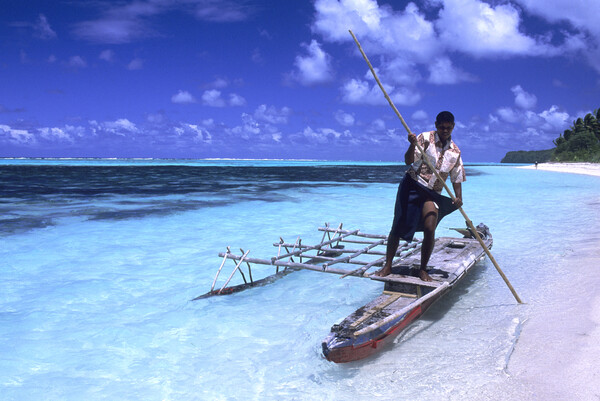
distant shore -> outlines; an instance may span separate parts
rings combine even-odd
[[[537,169],[540,170],[569,173],[590,175],[595,176],[600,176],[600,163],[560,163],[549,162],[545,163],[538,163]],[[536,169],[536,165],[528,165],[526,166],[520,166],[516,168],[529,169]]]

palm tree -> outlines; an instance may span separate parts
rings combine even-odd
[[[566,142],[565,138],[561,135],[557,138],[557,139],[553,141],[554,145],[557,146],[557,147]],[[565,135],[567,131],[572,132],[568,130],[565,131]]]
[[[596,161],[600,156],[599,152],[600,146],[600,107],[583,117],[578,118],[574,121],[572,126],[567,129],[553,142],[556,147],[553,152],[553,160],[576,160],[579,158],[589,159],[594,157]]]
[[[586,128],[593,131],[596,127],[597,122],[595,117],[593,114],[589,113],[584,117],[583,123]]]
[[[583,131],[585,130],[585,126],[582,118],[579,117],[574,123],[574,132],[578,132]]]
[[[590,123],[590,129],[594,134],[598,140],[599,142],[600,140],[600,109],[596,109],[591,115],[590,113],[590,119],[589,125]]]

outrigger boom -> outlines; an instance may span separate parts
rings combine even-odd
[[[374,267],[381,267],[385,261],[387,236],[364,233],[359,230],[344,230],[341,223],[336,229],[327,224],[318,230],[324,232],[321,242],[315,245],[304,245],[299,237],[294,243],[287,243],[282,239],[273,245],[278,248],[277,256],[267,259],[248,257],[250,251],[241,250],[241,255],[234,255],[228,246],[227,252],[218,254],[223,259],[209,292],[194,299],[234,293],[252,287],[268,284],[292,272],[302,269],[348,276],[362,277],[384,282],[383,294],[354,312],[339,323],[332,326],[331,332],[322,343],[323,353],[328,360],[335,362],[347,362],[362,359],[376,352],[381,346],[390,342],[406,327],[420,316],[436,301],[449,291],[477,262],[485,257],[485,252],[474,236],[471,229],[453,229],[464,235],[464,238],[438,237],[427,270],[434,281],[426,282],[414,276],[419,267],[421,240],[400,243],[392,265],[392,274],[383,277],[367,272]],[[260,280],[253,280],[251,264],[275,266],[275,273]],[[231,259],[235,266],[225,283],[216,291],[215,286],[219,275],[227,259]],[[491,247],[493,240],[487,227],[481,224],[475,228],[487,247]],[[227,287],[237,270],[245,283]],[[243,271],[245,263],[249,281]],[[346,265],[347,269],[333,265]]]
[[[359,230],[343,230],[341,223],[337,228],[333,228],[326,222],[324,227],[317,228],[324,234],[321,242],[315,245],[303,245],[299,238],[293,243],[287,243],[281,237],[279,242],[273,244],[278,250],[277,256],[267,259],[248,257],[249,251],[241,250],[241,254],[237,255],[231,252],[230,246],[226,252],[219,253],[219,257],[224,258],[216,274],[210,292],[193,299],[195,300],[217,295],[226,295],[252,287],[267,284],[294,271],[301,269],[330,273],[345,276],[368,277],[367,271],[373,267],[381,266],[385,260],[385,249],[376,249],[387,244],[387,235],[363,233]],[[258,281],[252,279],[251,264],[268,265],[277,267],[275,273]],[[235,267],[227,280],[220,289],[215,290],[216,282],[227,259],[230,259],[236,263]],[[410,243],[406,242],[400,244],[396,255],[404,257],[421,248],[421,240],[416,240]],[[237,270],[245,283],[233,286],[227,286]],[[331,267],[336,264],[357,265],[361,267],[354,269],[347,269]],[[359,249],[346,249],[344,244],[359,244],[367,246]],[[243,263],[246,264],[249,280],[244,273]],[[370,260],[359,260],[358,258],[367,255]],[[294,260],[294,256],[298,258],[299,262]],[[285,269],[280,272],[279,268]]]

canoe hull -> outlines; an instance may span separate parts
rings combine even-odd
[[[359,344],[353,341],[349,341],[346,345],[337,344],[337,333],[331,332],[327,338],[322,343],[323,354],[327,360],[337,363],[345,363],[360,360],[368,357],[377,353],[383,348],[392,343],[397,336],[413,322],[417,320],[435,301],[443,296],[441,293],[438,297],[415,307],[399,319],[388,329],[382,334],[380,334]]]
[[[354,312],[337,324],[333,325],[330,333],[322,342],[323,354],[327,360],[337,363],[345,363],[364,359],[378,352],[387,345],[393,343],[395,338],[413,322],[426,312],[430,306],[449,292],[477,262],[485,257],[485,251],[475,239],[438,238],[431,259],[433,263],[428,269],[435,282],[424,282],[410,275],[410,271],[421,256],[417,253],[405,260],[395,261],[396,272],[383,278],[371,276],[372,279],[385,282],[383,294]],[[492,237],[487,230],[486,246],[491,249]],[[402,265],[405,271],[398,271]]]

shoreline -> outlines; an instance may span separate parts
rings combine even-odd
[[[593,225],[585,229],[581,238],[573,249],[569,249],[569,256],[559,262],[566,274],[556,282],[550,283],[539,298],[529,301],[527,317],[522,323],[521,331],[507,360],[504,380],[488,389],[483,398],[475,399],[492,399],[501,393],[506,401],[527,399],[536,400],[557,400],[570,399],[587,400],[600,399],[600,372],[596,369],[600,354],[600,294],[596,291],[600,279],[600,246],[600,230]],[[600,163],[538,163],[538,170],[600,176]],[[592,221],[596,221],[600,213],[600,195],[585,205]],[[535,165],[515,167],[535,170]]]
[[[507,361],[505,382],[495,387],[492,394],[504,394],[504,400],[532,399],[537,400],[554,400],[571,399],[590,400],[600,398],[600,373],[596,369],[597,361],[600,357],[600,295],[596,295],[596,285],[600,280],[600,270],[589,268],[600,264],[600,254],[597,250],[600,245],[600,232],[595,232],[574,251],[569,261],[561,267],[570,273],[562,279],[550,285],[545,296],[530,305],[531,312],[525,321],[512,353]]]
[[[600,177],[600,163],[587,163],[572,162],[568,163],[552,162],[547,162],[543,163],[538,163],[537,169],[535,165],[519,166],[515,168],[525,169],[535,169],[539,170],[557,172],[588,175]]]

